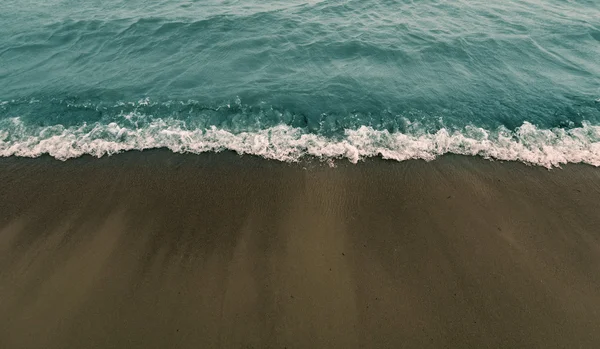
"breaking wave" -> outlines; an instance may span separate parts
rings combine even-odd
[[[87,154],[97,157],[115,154],[126,151],[165,148],[177,153],[193,153],[216,152],[228,150],[286,162],[296,162],[305,157],[314,157],[325,160],[345,158],[354,163],[366,158],[375,157],[400,161],[411,159],[433,160],[438,156],[450,153],[510,161],[519,161],[549,168],[568,163],[584,163],[600,167],[600,127],[586,122],[581,127],[544,129],[527,122],[513,130],[502,127],[492,130],[471,126],[453,131],[443,128],[434,132],[416,129],[409,132],[391,132],[387,130],[377,130],[370,126],[362,126],[355,129],[346,129],[339,136],[329,136],[308,132],[304,129],[283,124],[253,131],[237,132],[213,126],[202,128],[192,128],[184,121],[173,118],[155,118],[141,127],[136,127],[123,122],[93,123],[67,127],[61,125],[45,126],[34,126],[22,121],[18,116],[0,121],[0,156],[36,157],[47,154],[57,159],[66,160]]]

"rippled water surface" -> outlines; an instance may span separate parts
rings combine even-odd
[[[346,157],[353,162],[372,155],[399,160],[414,158],[430,159],[448,152],[553,166],[566,162],[584,162],[600,166],[600,2],[559,0],[425,1],[187,1],[5,1],[0,17],[0,156],[36,156],[47,153],[62,160],[88,153],[99,156],[127,150],[166,147],[177,152],[199,152],[229,149],[292,162],[308,155],[326,158]]]

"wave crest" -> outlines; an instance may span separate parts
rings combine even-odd
[[[59,125],[43,127],[27,125],[18,118],[1,120],[0,131],[0,156],[36,157],[47,154],[57,159],[66,160],[87,154],[98,157],[133,150],[165,148],[177,153],[198,153],[228,150],[288,162],[295,162],[308,155],[323,159],[346,158],[353,163],[369,157],[379,157],[400,161],[411,159],[433,160],[438,156],[448,153],[512,161],[520,161],[549,168],[567,163],[585,163],[600,167],[600,127],[585,122],[582,127],[567,129],[541,129],[527,122],[513,131],[503,128],[492,131],[470,125],[459,131],[451,132],[444,128],[434,133],[418,132],[411,134],[378,130],[365,126],[355,129],[347,129],[342,137],[326,137],[286,125],[280,125],[252,132],[233,132],[213,126],[205,129],[189,129],[184,121],[173,119],[155,119],[141,128],[124,126],[115,122],[107,124],[97,123],[71,127]]]

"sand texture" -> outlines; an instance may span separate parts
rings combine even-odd
[[[600,170],[586,165],[570,165],[555,170],[448,155],[433,162],[372,160],[354,165],[340,161],[335,169],[317,162],[286,164],[227,153],[202,155],[175,155],[162,151],[128,153],[98,160],[88,157],[62,162],[47,158],[30,159],[0,158],[0,348],[495,348],[600,348]]]

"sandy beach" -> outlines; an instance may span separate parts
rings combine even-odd
[[[129,152],[100,159],[84,157],[63,162],[49,158],[0,158],[0,348],[489,348],[600,348],[600,169],[585,165],[569,165],[553,170],[516,163],[446,155],[432,162],[368,160],[355,165],[339,160],[333,169],[324,163],[289,164],[233,154],[175,155],[165,151]]]

